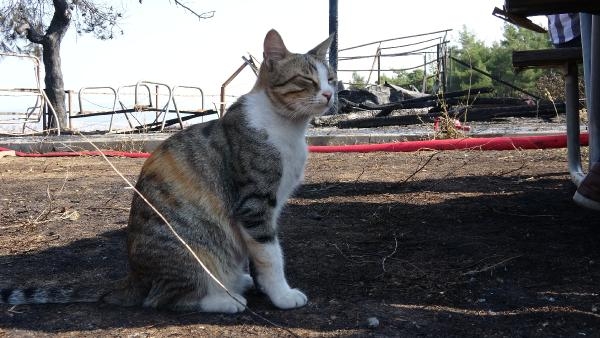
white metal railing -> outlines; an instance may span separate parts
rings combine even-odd
[[[9,97],[31,97],[35,99],[35,103],[33,105],[20,110],[0,111],[0,124],[18,124],[22,125],[21,134],[26,134],[27,125],[33,123],[39,123],[44,119],[46,110],[50,112],[54,118],[57,134],[60,135],[59,119],[54,108],[50,103],[46,94],[41,85],[40,76],[41,72],[40,65],[40,60],[35,56],[27,54],[21,54],[6,52],[0,52],[0,57],[10,57],[28,60],[32,62],[34,67],[35,83],[36,88],[0,88],[0,96]],[[50,131],[50,127],[49,129],[41,131]],[[46,127],[42,125],[42,130]]]

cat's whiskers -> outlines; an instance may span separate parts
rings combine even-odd
[[[291,114],[292,118],[297,119],[303,117],[313,117],[319,115],[323,112],[329,110],[331,106],[325,105],[320,101],[320,99],[314,96],[307,96],[303,97],[297,98],[295,102],[288,103],[284,106]],[[320,109],[316,109],[320,106],[324,107]]]

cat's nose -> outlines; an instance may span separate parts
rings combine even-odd
[[[327,102],[329,102],[333,94],[331,91],[323,91],[322,94],[327,100]]]

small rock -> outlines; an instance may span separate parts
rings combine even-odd
[[[65,213],[66,218],[72,221],[76,221],[79,220],[80,216],[79,212],[75,210],[69,213]]]
[[[379,325],[379,320],[375,317],[369,317],[367,320],[367,326],[372,329],[377,328]]]
[[[317,220],[322,220],[323,218],[324,217],[320,214],[316,212],[312,212],[308,214],[308,216],[310,219]]]

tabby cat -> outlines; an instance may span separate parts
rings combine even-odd
[[[263,62],[254,88],[232,105],[221,119],[191,126],[164,141],[144,164],[136,186],[137,190],[157,208],[216,278],[226,286],[228,293],[213,281],[189,252],[176,238],[163,221],[140,196],[134,193],[127,229],[128,275],[121,285],[107,293],[81,288],[37,288],[0,290],[0,303],[17,304],[99,301],[126,306],[142,306],[179,311],[197,311],[231,313],[244,311],[246,303],[243,292],[255,284],[278,308],[289,309],[304,306],[308,299],[302,292],[289,286],[284,275],[284,262],[278,236],[278,218],[287,199],[301,181],[307,157],[305,134],[310,119],[332,108],[335,78],[325,59],[331,40],[331,36],[306,54],[295,54],[288,51],[278,33],[272,29],[265,37]],[[253,267],[251,276],[247,271],[249,263]]]

